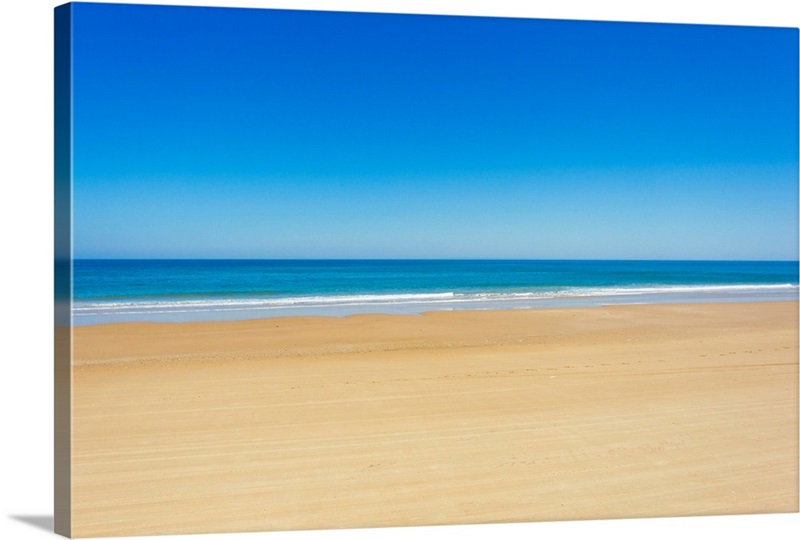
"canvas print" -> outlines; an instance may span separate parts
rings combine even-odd
[[[73,3],[56,8],[56,352],[56,532],[83,537],[798,512],[798,29],[475,17]]]

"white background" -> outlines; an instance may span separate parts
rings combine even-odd
[[[0,539],[19,540],[51,538],[52,490],[52,257],[53,249],[52,220],[52,9],[61,2],[46,0],[4,0],[0,9],[0,136],[0,213],[2,237],[0,245],[0,318],[2,423],[0,430]],[[791,0],[761,0],[754,2],[687,0],[613,1],[567,0],[532,3],[518,0],[449,1],[445,0],[411,1],[345,0],[269,1],[156,1],[148,3],[426,13],[519,16],[572,19],[645,21],[780,26],[800,27],[800,8]],[[203,535],[196,538],[297,540],[443,538],[610,538],[628,539],[651,538],[794,538],[800,528],[800,513],[776,515],[685,518],[386,529],[374,530]],[[797,425],[785,427],[797,433]]]

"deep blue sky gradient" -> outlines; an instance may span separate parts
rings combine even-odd
[[[798,32],[791,29],[229,9],[74,3],[74,253],[75,257],[428,258],[798,259]]]

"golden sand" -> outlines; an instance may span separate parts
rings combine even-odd
[[[419,316],[367,315],[338,318],[307,317],[209,323],[99,325],[74,329],[72,484],[72,532],[75,537],[635,517],[780,512],[798,511],[798,303],[765,303],[623,306],[575,309],[429,313]]]

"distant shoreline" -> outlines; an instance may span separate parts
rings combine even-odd
[[[798,299],[798,266],[795,262],[755,261],[496,260],[341,260],[75,260],[74,264],[72,318],[75,325],[133,321],[158,321],[229,320],[289,316],[342,316],[367,313],[414,314],[437,310],[523,309],[588,306],[610,304],[783,300]]]
[[[113,324],[131,322],[173,323],[192,322],[215,322],[302,317],[325,317],[338,318],[359,315],[418,315],[431,312],[452,312],[560,309],[631,305],[690,304],[757,302],[782,302],[798,300],[798,285],[731,288],[721,287],[707,287],[696,290],[675,291],[671,290],[613,294],[590,294],[581,296],[517,297],[472,299],[461,297],[440,295],[439,300],[416,301],[412,300],[388,302],[363,302],[319,304],[301,305],[247,306],[259,300],[243,300],[237,305],[235,300],[227,300],[233,304],[205,307],[188,305],[182,306],[139,308],[140,311],[83,315],[73,307],[72,322],[73,326],[89,326],[99,324]]]

